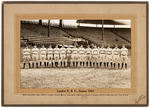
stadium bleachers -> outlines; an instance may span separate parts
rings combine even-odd
[[[112,46],[115,44],[118,44],[120,47],[122,44],[126,44],[127,47],[130,47],[131,43],[120,37],[116,34],[112,32],[112,29],[104,29],[104,39],[102,42],[102,30],[99,28],[100,29],[96,28],[86,28],[80,27],[77,29],[68,29],[68,28],[66,29],[65,27],[64,31],[68,32],[70,34],[75,37],[83,37],[85,39],[90,40],[94,43],[100,45],[98,44],[102,44],[102,43],[106,45],[109,44]],[[120,35],[122,36],[125,36],[126,38],[130,37],[130,32],[128,32],[124,35]],[[121,30],[119,33],[121,34]]]
[[[22,23],[21,26],[21,40],[26,40],[29,42],[36,44],[51,44],[55,43],[62,44],[73,44],[72,38],[82,38],[91,42],[94,44],[100,45],[103,44],[105,45],[110,44],[111,46],[115,46],[113,45],[118,44],[120,47],[122,44],[126,44],[126,45],[129,49],[131,45],[131,41],[130,37],[131,33],[131,29],[122,29],[114,28],[116,29],[105,28],[104,31],[104,39],[102,42],[102,29],[100,28],[96,28],[80,27],[76,28],[78,29],[66,28],[61,28],[61,29],[57,27],[50,27],[50,37],[48,37],[48,28],[47,26],[43,26],[38,24],[30,24]]]

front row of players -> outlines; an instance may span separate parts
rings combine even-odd
[[[90,48],[90,46],[86,47],[88,48],[83,48],[82,44],[78,49],[75,45],[73,49],[69,47],[65,49],[63,45],[60,49],[57,45],[55,48],[51,48],[51,44],[47,50],[44,46],[44,45],[39,49],[35,44],[34,48],[30,49],[29,50],[28,46],[24,49],[23,50],[23,62],[24,60],[23,68],[25,68],[26,64],[29,64],[29,68],[34,67],[95,67],[114,68],[127,68],[128,66],[128,49],[127,49],[124,44],[120,50],[116,44],[114,49],[110,48],[110,44],[106,49],[102,44],[101,48],[94,46],[94,48]]]

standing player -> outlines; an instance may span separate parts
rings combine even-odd
[[[40,65],[41,65],[45,64],[46,67],[46,61],[45,62],[46,58],[46,51],[47,53],[45,46],[43,44],[41,49],[40,47],[40,58],[41,62]]]
[[[69,68],[71,64],[71,60],[72,50],[68,44],[68,48],[66,49],[67,57],[67,65]]]
[[[85,56],[86,66],[90,67],[91,66],[90,62],[91,64],[91,59],[92,55],[91,57],[92,51],[92,50],[89,45],[88,46],[85,50]]]
[[[72,61],[73,59],[72,63],[73,61],[73,66],[75,66],[76,68],[78,61],[79,57],[78,53],[78,49],[75,45],[74,48],[72,50]]]
[[[63,44],[62,47],[60,49],[60,57],[61,61],[60,65],[63,67],[66,66],[67,62],[66,64],[66,49]]]
[[[49,47],[47,50],[47,59],[49,60],[53,60],[53,52],[54,54],[52,46],[50,44]]]
[[[112,47],[111,49],[109,44],[106,50],[106,60],[107,64],[106,62],[106,67],[111,68],[112,66]]]
[[[33,66],[36,64],[36,66],[39,58],[39,50],[36,45],[35,45],[33,49],[32,50],[32,59],[35,63],[33,63]]]
[[[96,68],[98,66],[97,62],[99,54],[99,51],[96,45],[95,45],[93,50],[92,51],[93,61]]]
[[[120,63],[120,49],[119,49],[117,44],[116,44],[114,49],[113,50],[113,57],[114,67],[116,68],[120,67],[118,66]]]
[[[54,62],[53,66],[56,67],[54,66],[58,67],[59,63],[60,53],[60,48],[59,50],[58,45],[56,45],[56,47],[54,49]]]
[[[80,63],[79,64],[82,68],[84,66],[85,62],[84,63],[85,53],[85,48],[84,50],[83,45],[81,45],[79,49],[79,59]]]
[[[36,45],[35,45],[33,49],[32,50],[32,60],[34,61],[38,61],[39,57],[39,50]]]
[[[23,67],[24,69],[27,62],[29,65],[29,69],[30,67],[30,63],[29,62],[31,58],[30,55],[31,51],[28,47],[27,45],[25,49],[23,49],[23,60],[24,62]]]
[[[124,43],[121,49],[121,54],[122,66],[123,68],[127,68],[128,56],[128,50],[129,49],[125,48],[125,44]]]
[[[47,57],[48,61],[47,66],[50,65],[52,66],[53,57],[54,53],[53,49],[51,45],[49,45],[49,48],[47,50]]]
[[[105,64],[106,66],[106,48],[105,50],[103,43],[100,49],[99,48],[99,52],[100,56],[99,54],[100,58],[100,66],[103,67],[104,67]]]

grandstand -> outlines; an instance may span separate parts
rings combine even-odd
[[[43,44],[47,46],[47,45],[52,44],[65,44],[67,45],[74,44],[74,42],[73,40],[77,38],[80,38],[84,40],[90,44],[94,44],[99,45],[103,44],[105,45],[110,44],[112,48],[117,43],[120,48],[122,44],[126,44],[126,47],[129,48],[131,47],[131,29],[129,28],[105,28],[104,31],[104,40],[100,39],[102,38],[102,29],[100,28],[81,27],[73,28],[63,28],[51,26],[49,30],[50,34],[49,38],[48,35],[48,29],[47,25],[42,25],[35,23],[30,23],[22,22],[21,25],[21,40],[22,46],[26,44],[27,43],[32,45],[34,44],[41,45]],[[78,43],[85,44],[84,42],[80,42]]]

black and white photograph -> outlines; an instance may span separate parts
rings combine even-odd
[[[131,68],[132,70],[131,63],[131,20],[129,19],[80,19],[25,19],[21,20],[20,33],[20,81],[20,87],[23,88],[131,88]]]

